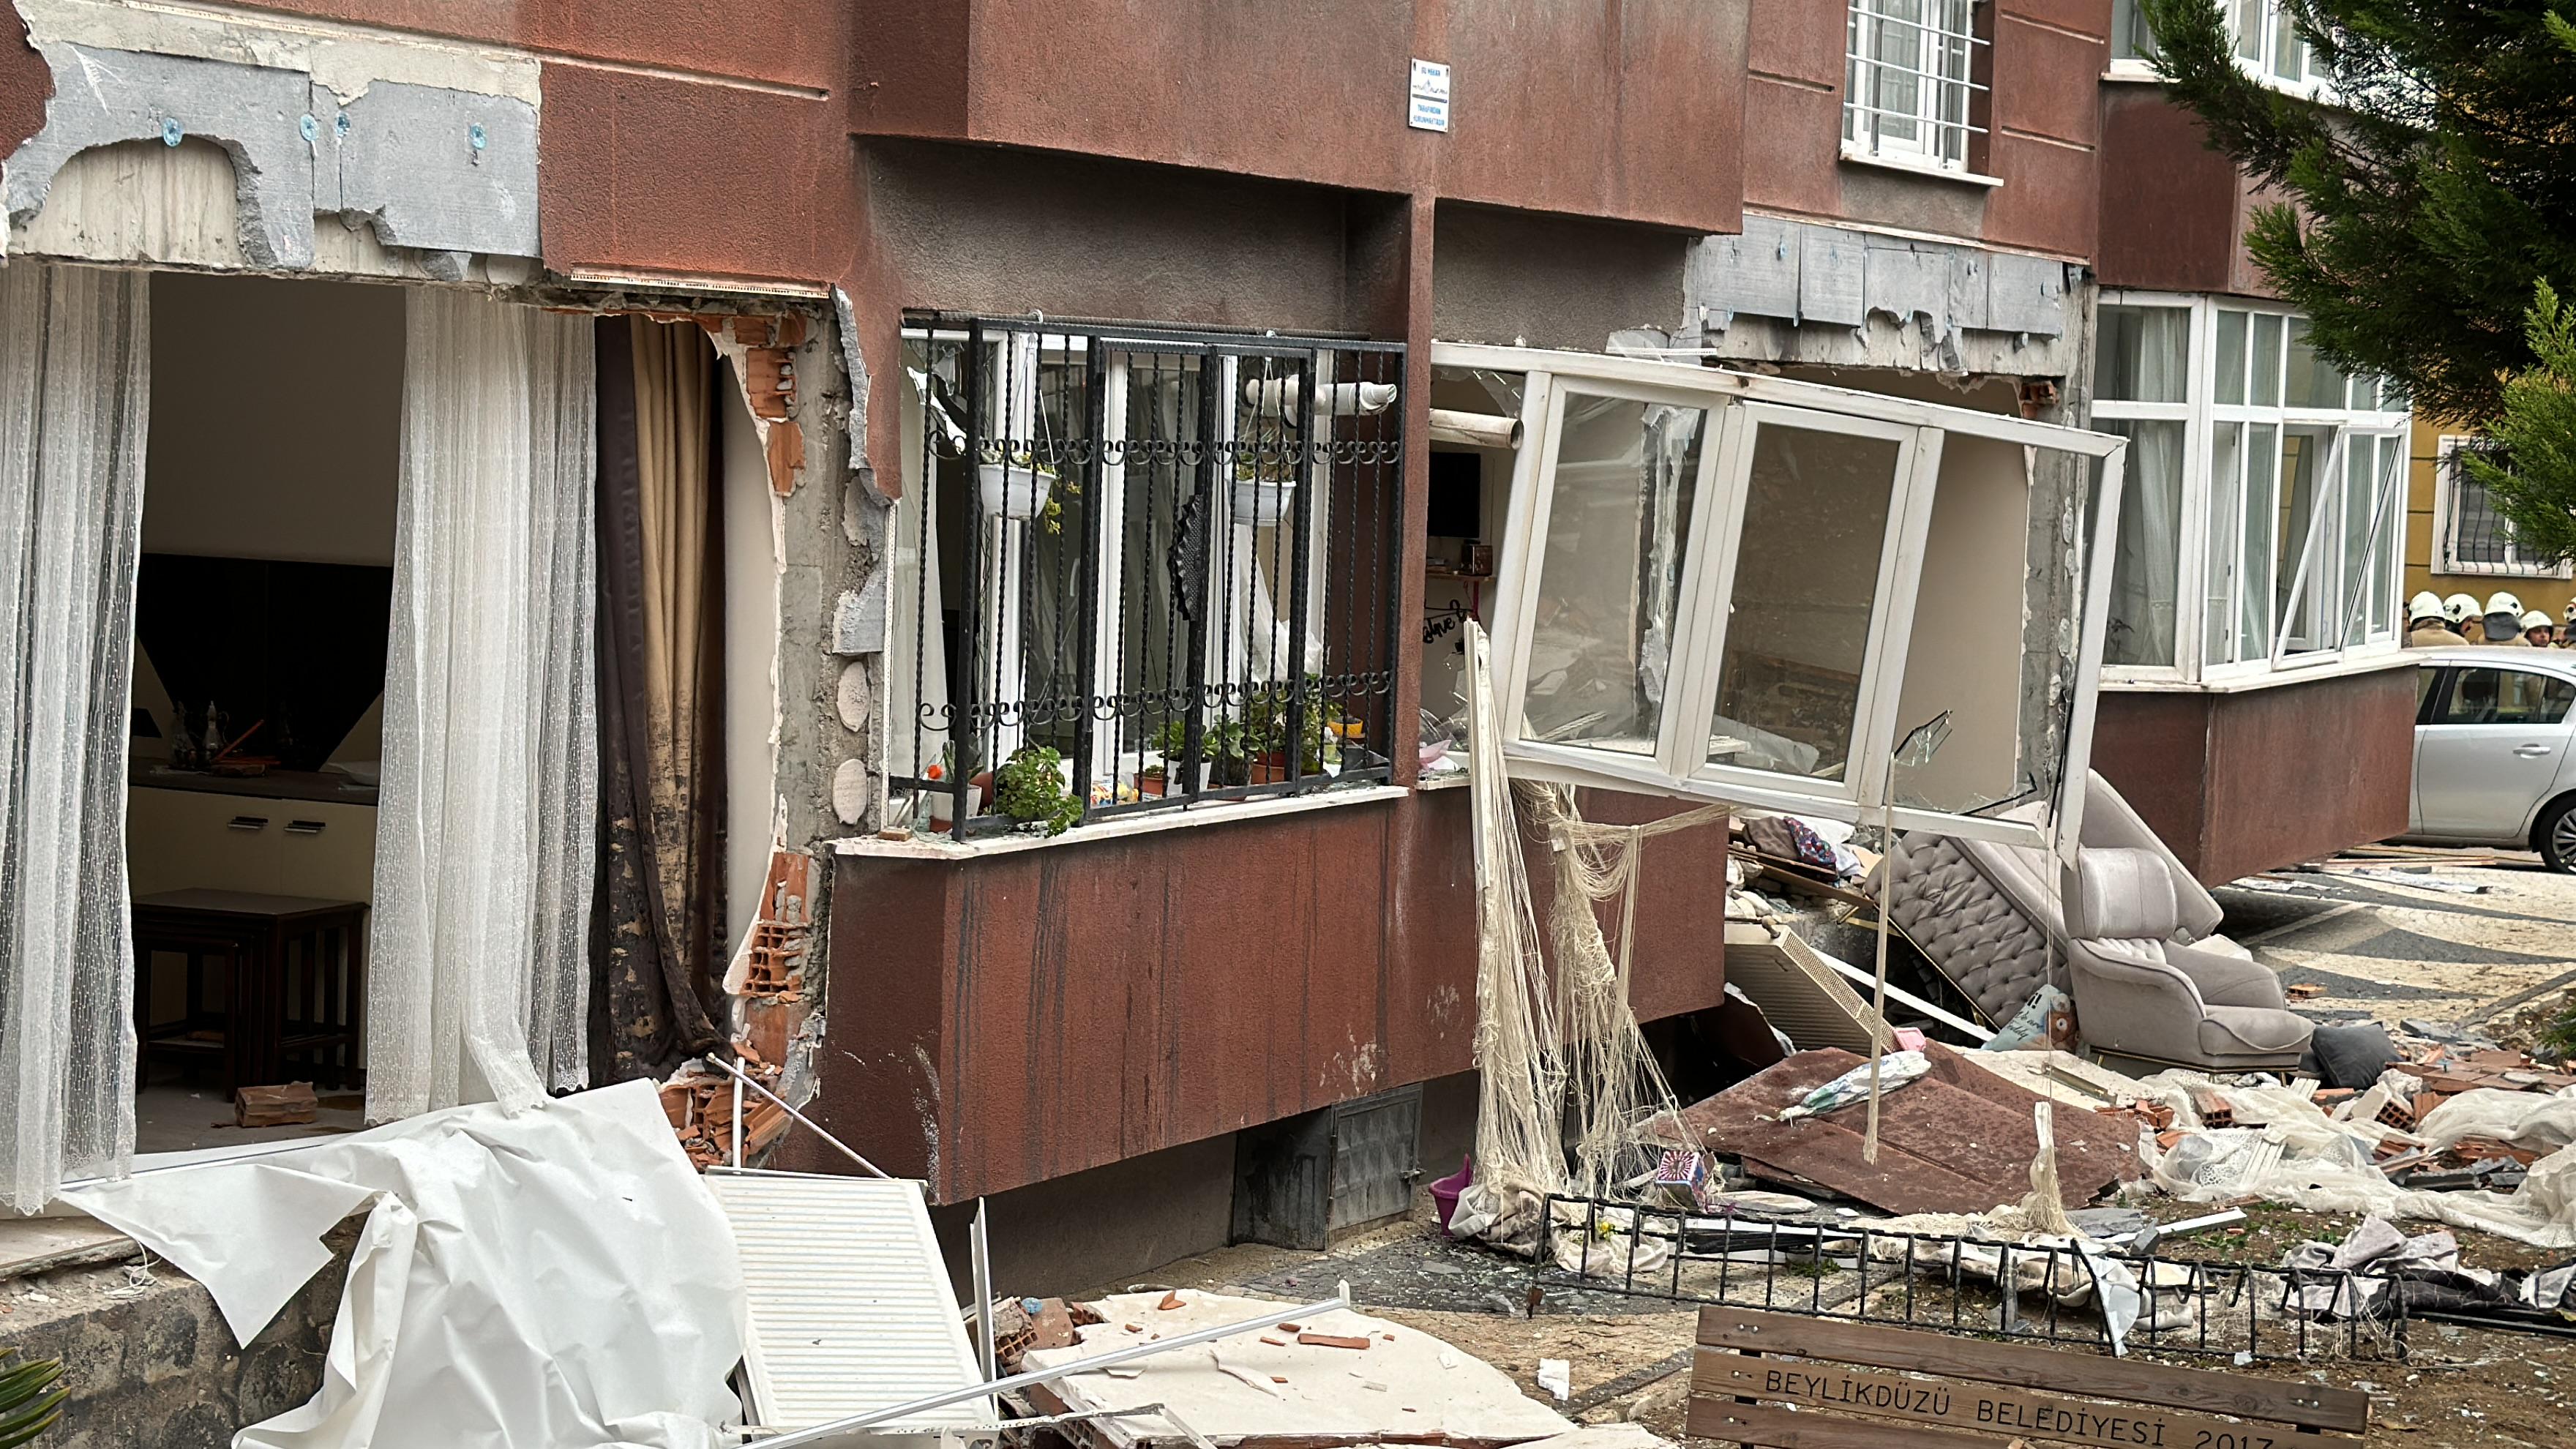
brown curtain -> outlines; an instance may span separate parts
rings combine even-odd
[[[592,1076],[601,1083],[666,1074],[682,1059],[720,1046],[723,896],[722,584],[716,389],[721,383],[715,351],[701,328],[626,315],[597,321],[599,390],[598,637],[602,846],[592,928]]]

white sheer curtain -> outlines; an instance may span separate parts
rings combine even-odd
[[[410,295],[392,636],[389,648],[370,992],[368,1118],[381,1121],[470,1100],[532,1105],[550,1086],[582,1086],[586,1075],[586,946],[597,810],[594,672],[596,401],[591,322],[436,288]]]
[[[132,637],[148,392],[148,277],[139,273],[51,266],[22,259],[0,268],[0,641],[0,838],[0,1099],[10,1104],[0,1143],[0,1185],[14,1208],[38,1210],[65,1178],[121,1172],[133,1149],[135,1040],[131,1012],[133,974],[123,832]]]

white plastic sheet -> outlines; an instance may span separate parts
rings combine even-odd
[[[410,293],[394,599],[384,715],[385,756],[377,841],[368,1031],[368,1116],[377,1122],[464,1102],[495,1100],[521,1107],[586,1080],[586,946],[597,810],[594,677],[596,397],[590,323],[475,295],[425,287]]]
[[[651,1083],[637,1081],[514,1112],[492,1103],[449,1109],[286,1153],[158,1171],[66,1192],[74,1204],[130,1234],[209,1287],[238,1340],[248,1342],[329,1258],[317,1237],[344,1216],[372,1202],[335,1322],[321,1393],[308,1404],[237,1434],[235,1449],[713,1449],[740,1410],[725,1382],[745,1339],[743,1282],[730,1227],[674,1140]]]
[[[2158,1151],[2153,1135],[2141,1133],[2141,1157],[2155,1183],[2183,1200],[2218,1203],[2251,1196],[2313,1211],[2432,1221],[2499,1234],[2547,1249],[2576,1248],[2576,1149],[2563,1148],[2537,1162],[2523,1186],[2509,1196],[2475,1191],[2440,1192],[2397,1188],[2373,1163],[2372,1149],[2388,1132],[2373,1122],[2337,1122],[2307,1100],[2284,1089],[2226,1087],[2239,1119],[2262,1121],[2262,1126],[2193,1132],[2169,1152]],[[2175,1107],[2179,1123],[2198,1128],[2186,1089],[2211,1082],[2198,1074],[2166,1071],[2142,1082],[2150,1098]],[[2527,1112],[2546,1111],[2552,1099],[2533,1097]]]
[[[21,1211],[38,1211],[65,1178],[121,1171],[134,1146],[132,968],[123,831],[134,589],[138,556],[148,391],[148,279],[144,274],[48,265],[23,258],[0,270],[0,1101],[9,1105],[0,1136],[0,1195]]]

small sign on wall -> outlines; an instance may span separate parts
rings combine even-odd
[[[1450,109],[1450,69],[1448,64],[1411,59],[1408,125],[1413,128],[1442,132],[1449,131]]]

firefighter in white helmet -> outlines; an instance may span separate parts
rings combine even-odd
[[[2550,648],[2556,645],[2555,633],[2552,622],[2545,612],[2538,610],[2531,610],[2522,615],[2520,621],[2523,641],[2535,648]]]
[[[2484,642],[2496,645],[2528,647],[2528,641],[2523,637],[2522,624],[2523,607],[2517,595],[2499,590],[2488,599],[2484,613]]]
[[[2443,612],[2456,634],[2465,642],[2484,642],[2481,612],[2475,597],[2465,593],[2456,593],[2443,600]]]
[[[2437,595],[2427,591],[2414,596],[2408,610],[2409,631],[2407,641],[2408,647],[2442,647],[2459,643],[2461,638],[2447,626],[2443,603]]]

